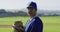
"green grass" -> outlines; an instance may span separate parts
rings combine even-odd
[[[43,16],[41,17],[40,17],[43,22],[44,26],[43,30],[44,29],[43,31],[46,32],[60,32],[60,16],[49,16],[45,17]],[[21,20],[25,26],[27,19],[28,21],[29,17],[6,17],[4,18],[0,18],[0,25],[13,25],[15,21],[19,20],[20,21]],[[0,28],[0,32],[12,32],[12,29],[10,28]]]
[[[14,31],[10,28],[0,28],[0,32],[12,32]]]
[[[42,20],[44,24],[44,32],[60,32],[60,16],[50,16],[48,17],[41,17]]]
[[[6,17],[4,18],[0,18],[0,25],[13,25],[15,21],[21,21],[25,24],[29,17]]]

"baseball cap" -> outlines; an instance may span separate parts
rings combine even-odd
[[[33,8],[37,10],[37,4],[35,2],[31,2],[27,8]]]

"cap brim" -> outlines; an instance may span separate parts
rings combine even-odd
[[[30,7],[26,7],[29,8],[34,8],[32,6],[28,6]]]

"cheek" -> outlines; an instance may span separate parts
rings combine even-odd
[[[32,10],[28,10],[28,13],[32,15],[33,13],[34,15],[34,11]]]
[[[30,15],[33,15],[33,12],[29,12]]]
[[[27,12],[30,14],[31,14],[31,12]]]

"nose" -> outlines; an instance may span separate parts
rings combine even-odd
[[[30,13],[33,11],[30,9],[27,11]]]

